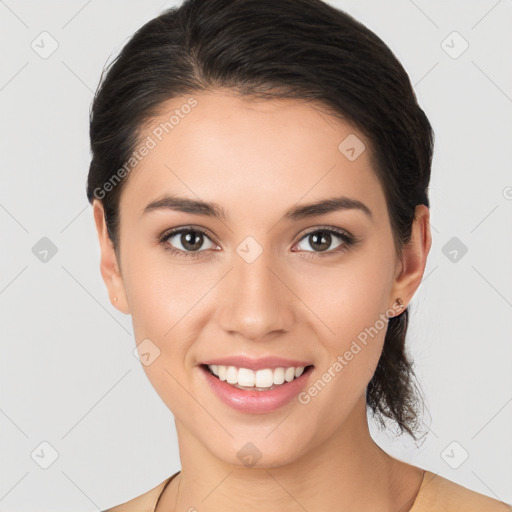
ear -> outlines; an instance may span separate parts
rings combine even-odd
[[[397,275],[394,281],[390,299],[394,305],[396,300],[400,297],[406,308],[421,282],[426,264],[427,257],[431,247],[430,212],[429,208],[424,205],[417,205],[415,211],[415,217],[412,228],[411,238],[408,244],[403,247],[403,254],[402,258],[397,265]],[[399,315],[403,309],[395,314]]]
[[[129,306],[126,297],[124,284],[117,258],[113,245],[108,233],[105,221],[104,209],[102,204],[98,199],[94,199],[93,204],[93,211],[96,228],[99,240],[100,250],[101,254],[100,267],[101,274],[107,288],[112,305],[120,311],[126,314],[130,314]],[[117,301],[113,299],[117,296]]]

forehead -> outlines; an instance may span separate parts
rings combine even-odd
[[[162,104],[158,115],[150,120],[141,131],[137,148],[147,147],[145,154],[129,174],[121,199],[121,208],[140,215],[148,203],[166,192],[227,205],[225,209],[238,208],[250,215],[262,211],[278,210],[300,202],[311,202],[316,199],[341,194],[359,199],[373,205],[372,210],[385,208],[383,193],[372,167],[370,142],[350,124],[323,111],[321,106],[295,99],[259,100],[236,96],[232,93],[216,91],[174,98]]]

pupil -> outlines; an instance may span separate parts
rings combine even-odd
[[[181,235],[181,242],[183,246],[189,250],[194,251],[200,248],[202,244],[202,233],[188,232]],[[190,241],[193,240],[197,237],[195,244]]]
[[[328,249],[331,243],[331,234],[329,233],[319,231],[320,234],[314,234],[309,237],[314,241],[311,245],[313,248],[316,244],[320,251],[324,251]]]

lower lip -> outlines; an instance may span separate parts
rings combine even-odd
[[[245,390],[239,389],[220,379],[214,376],[204,366],[198,366],[210,387],[215,393],[224,403],[241,412],[248,413],[268,413],[274,411],[290,402],[295,397],[300,393],[305,386],[312,370],[313,366],[308,367],[301,376],[267,391]]]

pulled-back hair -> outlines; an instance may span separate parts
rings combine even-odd
[[[407,73],[392,52],[380,38],[351,16],[319,0],[186,0],[181,6],[169,9],[140,28],[106,69],[91,107],[90,132],[92,157],[87,184],[87,200],[100,199],[104,207],[107,230],[117,253],[119,246],[119,200],[126,178],[112,186],[112,179],[131,157],[139,141],[141,130],[159,113],[164,103],[173,98],[203,91],[226,89],[245,97],[265,99],[284,98],[300,99],[322,105],[326,112],[350,123],[370,140],[373,169],[384,191],[397,255],[402,258],[402,247],[410,240],[416,205],[429,205],[428,193],[434,140],[432,128],[424,112],[419,106]],[[407,307],[401,314],[389,319],[382,354],[366,392],[366,403],[384,428],[387,417],[414,438],[419,421],[417,407],[421,401],[414,379],[413,363],[406,353],[405,343],[409,314]]]

